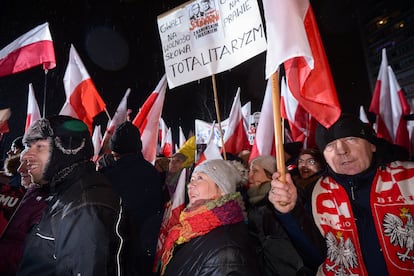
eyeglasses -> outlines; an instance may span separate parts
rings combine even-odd
[[[316,164],[316,160],[312,158],[308,159],[305,159],[307,160],[301,159],[299,159],[298,162],[299,165],[306,165],[304,164],[311,166],[317,165]]]

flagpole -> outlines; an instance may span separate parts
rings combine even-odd
[[[276,72],[271,75],[272,95],[273,108],[274,122],[274,130],[276,154],[276,158],[277,170],[280,175],[278,179],[282,182],[286,182],[285,173],[286,175],[285,166],[285,162],[283,145],[282,134],[282,129],[280,107],[280,93],[279,78],[279,74],[280,73]]]
[[[224,160],[227,160],[225,147],[224,143],[224,139],[222,131],[220,115],[219,108],[217,92],[215,76],[215,74],[212,74],[212,82],[214,95],[215,105],[217,117],[218,126],[219,126],[220,135],[222,143],[222,150],[224,158]]]
[[[44,87],[43,104],[43,109],[42,118],[45,118],[46,116],[46,100],[47,96],[46,98],[47,84],[47,79],[48,69],[46,69],[44,70],[45,74]]]

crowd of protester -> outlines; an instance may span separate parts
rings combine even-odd
[[[36,121],[23,135],[12,142],[1,176],[0,235],[0,275],[142,275],[146,276],[179,275],[414,275],[414,269],[414,164],[405,150],[376,137],[371,127],[352,115],[344,114],[329,129],[319,125],[316,130],[316,147],[304,147],[302,142],[284,143],[285,175],[282,179],[274,156],[266,155],[249,158],[250,151],[223,155],[224,159],[208,159],[199,164],[186,162],[192,158],[179,151],[170,157],[158,156],[153,165],[145,160],[141,152],[142,146],[139,130],[128,120],[115,129],[109,143],[109,152],[104,152],[96,162],[92,161],[93,149],[91,137],[87,127],[82,121],[66,116],[53,116]],[[179,207],[170,201],[183,197],[182,206],[177,214],[171,207]],[[185,189],[178,187],[184,175]],[[166,230],[162,240],[158,239],[162,229]],[[172,219],[166,224],[165,218]]]

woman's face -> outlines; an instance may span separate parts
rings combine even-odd
[[[211,199],[215,199],[222,195],[223,193],[213,180],[206,174],[201,172],[194,172],[191,177],[190,182],[187,187],[187,192],[189,199],[189,206],[193,205],[197,201],[202,199],[207,200]]]
[[[251,186],[257,186],[263,183],[271,180],[266,174],[265,170],[261,167],[257,165],[253,164],[251,164],[248,176],[249,184]]]

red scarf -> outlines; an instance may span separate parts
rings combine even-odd
[[[413,275],[414,271],[414,176],[414,162],[393,162],[384,169],[378,171],[372,185],[370,203],[379,240],[386,262],[389,274],[398,276]],[[328,176],[317,183],[312,196],[313,214],[315,221],[327,243],[327,257],[318,272],[323,275],[336,275],[342,273],[346,275],[368,275],[362,256],[356,224],[348,196],[344,188]]]
[[[219,226],[233,224],[243,221],[245,219],[244,206],[240,193],[227,194],[217,199],[198,202],[197,206],[188,207],[183,210],[180,215],[179,223],[171,228],[169,231],[163,246],[161,258],[159,266],[162,276],[165,272],[166,267],[172,257],[175,246],[189,241],[194,238],[205,235]]]

